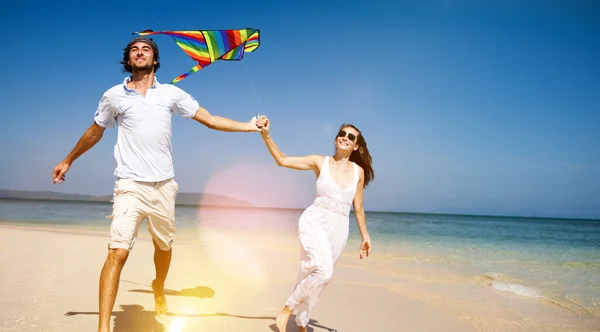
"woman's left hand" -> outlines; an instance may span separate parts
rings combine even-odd
[[[362,259],[369,256],[371,248],[371,241],[368,237],[368,239],[363,239],[363,240],[360,246],[360,259]]]

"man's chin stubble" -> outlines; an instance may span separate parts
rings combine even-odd
[[[149,66],[133,67],[132,69],[133,73],[140,74],[149,74],[152,70],[152,66],[148,65]]]

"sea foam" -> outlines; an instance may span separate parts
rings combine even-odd
[[[490,286],[493,289],[509,293],[515,295],[530,298],[534,298],[539,299],[544,298],[542,291],[536,288],[526,286],[514,283],[503,281],[503,274],[494,272],[488,272],[490,273],[485,273],[485,277],[491,280]]]

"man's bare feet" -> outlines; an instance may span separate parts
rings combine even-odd
[[[152,287],[154,295],[155,301],[155,310],[158,316],[163,316],[167,314],[168,309],[165,296],[164,293],[164,285],[160,286],[155,284],[155,280],[153,280],[152,283]]]
[[[282,308],[276,319],[276,325],[278,329],[280,332],[284,332],[286,331],[286,327],[290,316],[292,312],[292,311],[286,304],[286,306]]]

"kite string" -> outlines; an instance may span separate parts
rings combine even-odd
[[[244,62],[242,61],[241,61],[243,65],[247,76],[249,80],[256,98],[257,100],[262,113],[260,114],[265,115],[265,112],[259,97],[252,80],[250,76],[246,66]]]

